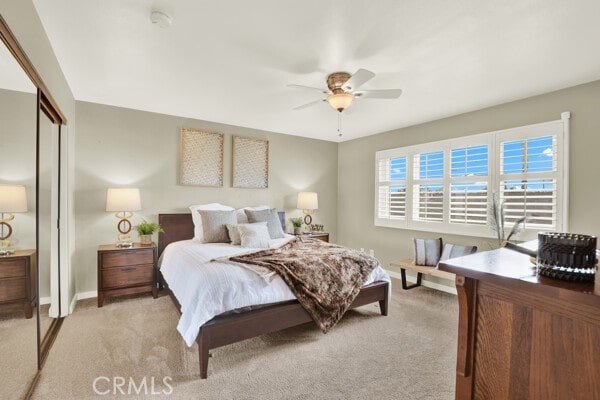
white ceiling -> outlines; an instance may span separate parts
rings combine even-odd
[[[596,0],[430,0],[335,0],[257,0],[253,1],[141,0],[33,0],[63,70],[76,99],[334,141],[347,140],[436,119],[600,79],[600,1]],[[337,113],[325,103],[299,111],[291,111],[294,107],[319,98],[319,93],[285,87],[292,83],[324,88],[327,74],[338,70],[352,72],[364,67],[378,74],[361,89],[401,88],[405,91],[399,100],[359,99],[345,111],[342,120],[342,139],[337,136]],[[170,29],[162,29],[148,21],[153,8],[165,10],[174,21]]]

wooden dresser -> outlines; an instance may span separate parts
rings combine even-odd
[[[596,274],[596,283],[576,284],[537,276],[528,256],[505,248],[449,260],[438,265],[440,270],[456,274],[459,308],[457,368],[456,373],[456,399],[600,399],[600,280]]]
[[[9,306],[22,305],[26,318],[32,318],[37,298],[37,281],[36,254],[35,250],[16,250],[13,255],[0,256],[0,306],[8,308]]]
[[[148,291],[152,293],[155,299],[157,296],[157,273],[156,269],[157,249],[156,245],[148,246],[142,246],[136,242],[132,248],[121,248],[114,245],[101,245],[98,249],[98,307],[102,307],[105,296],[112,296],[139,293]]]

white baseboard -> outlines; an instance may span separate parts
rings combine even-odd
[[[85,299],[97,297],[97,291],[89,291],[87,292],[79,292],[75,294],[69,308],[69,314],[73,313],[76,306],[77,301]]]
[[[51,302],[51,297],[40,297],[40,305],[44,305],[52,303]]]
[[[430,288],[452,294],[457,295],[456,287],[441,284],[433,282],[423,279],[422,281],[422,285]],[[401,280],[401,276],[400,272],[385,270],[391,277]],[[416,277],[410,276],[412,275],[407,274],[407,283],[416,283]],[[448,280],[449,283],[453,281]]]

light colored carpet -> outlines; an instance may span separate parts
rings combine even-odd
[[[394,289],[388,317],[380,316],[378,306],[374,304],[347,313],[339,325],[324,336],[312,323],[212,350],[208,380],[200,380],[196,345],[188,349],[176,330],[178,315],[169,297],[154,299],[148,296],[112,300],[99,309],[95,306],[95,300],[78,303],[75,313],[66,319],[50,354],[33,397],[39,399],[151,398],[190,399],[454,399],[456,339],[458,310],[457,297],[425,288],[401,291],[399,281],[394,280]],[[132,396],[123,395],[112,386],[121,382],[121,378],[126,379],[122,390]],[[93,390],[93,381],[98,378],[96,390],[110,393],[99,397]],[[151,390],[152,377],[154,385],[154,396]],[[145,376],[146,387],[141,386]],[[135,395],[137,391],[148,396]]]
[[[37,371],[37,319],[35,309],[32,318],[26,319],[21,306],[14,306],[14,311],[1,309],[0,316],[0,369],[1,373],[0,400],[15,400],[22,399],[26,394]],[[48,316],[49,305],[40,305],[40,327],[43,338],[53,320]]]
[[[0,399],[10,400],[23,398],[27,391],[37,371],[37,328],[35,311],[32,318],[26,319],[21,308],[13,312],[0,312],[0,371],[1,375],[0,386]]]

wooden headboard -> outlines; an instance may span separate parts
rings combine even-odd
[[[160,256],[167,245],[175,241],[188,240],[194,238],[194,226],[191,213],[175,213],[171,214],[159,214],[158,217],[159,223],[162,227],[165,233],[159,233],[158,242],[158,254]],[[285,232],[285,212],[277,212],[283,229]]]

